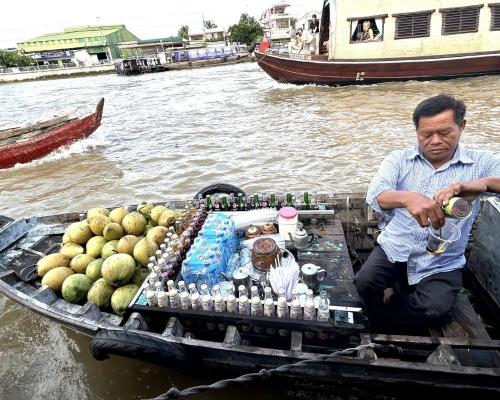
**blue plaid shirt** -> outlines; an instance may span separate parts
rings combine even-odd
[[[453,158],[437,170],[425,159],[417,146],[391,152],[383,161],[378,172],[371,181],[367,193],[366,201],[376,211],[382,214],[379,226],[382,231],[377,240],[391,262],[407,262],[408,284],[414,285],[424,278],[433,274],[462,268],[465,264],[465,249],[473,221],[479,210],[479,199],[473,202],[473,214],[469,218],[460,220],[446,218],[446,224],[456,224],[462,233],[460,239],[450,245],[444,254],[434,257],[426,251],[427,237],[427,229],[421,228],[405,207],[391,210],[382,210],[375,198],[383,192],[389,190],[418,192],[430,198],[439,190],[457,182],[466,182],[485,177],[500,177],[500,155],[487,151],[469,150],[458,146]]]

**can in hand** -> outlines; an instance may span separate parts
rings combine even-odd
[[[447,204],[443,206],[443,211],[445,216],[458,219],[464,219],[470,216],[473,210],[472,204],[469,200],[459,197],[453,197],[449,199]]]

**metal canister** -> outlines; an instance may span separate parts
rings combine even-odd
[[[245,234],[246,239],[251,239],[256,237],[260,235],[261,233],[260,229],[256,226],[251,225],[246,229]]]
[[[470,216],[473,210],[472,203],[468,200],[461,197],[452,197],[444,207],[443,205],[443,211],[445,216],[458,219],[464,219]]]
[[[276,258],[280,258],[281,255],[278,247],[276,243],[273,239],[269,238],[260,238],[255,241],[252,252],[252,262],[254,267],[258,270],[263,272],[267,272],[270,270],[270,266],[275,262]]]

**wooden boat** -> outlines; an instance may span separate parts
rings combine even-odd
[[[24,128],[16,128],[0,130],[0,168],[9,168],[19,163],[26,163],[46,155],[60,147],[71,144],[76,141],[90,136],[99,126],[101,121],[104,102],[102,98],[98,103],[95,112],[84,117],[80,118],[75,118],[68,115],[55,118],[44,122],[40,122]]]
[[[435,1],[422,1],[417,4],[390,0],[381,4],[365,0],[354,2],[346,0],[325,0],[317,43],[318,51],[310,52],[275,54],[271,50],[255,52],[256,60],[262,69],[274,79],[284,83],[335,85],[367,84],[391,81],[445,79],[495,74],[500,73],[500,5],[496,3],[486,3],[469,0],[439,2],[443,8],[437,9]],[[363,23],[370,26],[371,35],[363,36]]]
[[[207,59],[199,60],[185,61],[171,62],[162,65],[167,70],[175,70],[188,69],[213,66],[230,64],[234,64],[242,62],[250,61],[250,54],[238,54],[220,58]]]
[[[37,312],[77,331],[92,336],[91,351],[98,360],[116,354],[154,362],[189,371],[209,367],[232,371],[254,371],[306,360],[315,360],[338,349],[363,345],[368,345],[350,354],[311,364],[305,368],[287,369],[274,375],[287,381],[288,389],[323,390],[343,384],[389,393],[447,395],[454,394],[461,398],[476,393],[486,397],[498,396],[500,389],[500,341],[491,338],[467,297],[460,295],[454,308],[452,323],[439,328],[433,328],[418,336],[381,334],[371,331],[362,311],[362,305],[352,282],[353,266],[373,248],[372,237],[377,228],[376,214],[364,204],[364,194],[318,194],[318,210],[299,210],[299,216],[309,232],[317,234],[317,241],[295,254],[299,262],[314,262],[327,270],[330,279],[321,284],[330,294],[331,322],[274,319],[255,316],[141,306],[137,294],[124,318],[98,309],[93,303],[71,304],[58,297],[52,289],[42,285],[31,267],[44,254],[57,251],[65,228],[70,223],[85,218],[85,214],[70,213],[11,221],[0,218],[0,275],[0,293]],[[476,296],[475,306],[483,315],[497,317],[487,321],[498,335],[500,296],[498,289],[500,274],[496,266],[499,250],[495,243],[500,225],[500,202],[497,197],[482,200],[482,211],[477,221],[469,251],[467,272],[468,286]],[[217,186],[200,191],[205,194],[226,191]],[[181,207],[186,202],[178,201],[175,205]]]

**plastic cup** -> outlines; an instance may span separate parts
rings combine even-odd
[[[460,238],[461,234],[460,229],[455,225],[450,223],[446,223],[442,228],[435,229],[431,226],[428,227],[428,240],[426,249],[431,255],[436,256],[442,255],[446,250],[450,244],[456,241]]]

